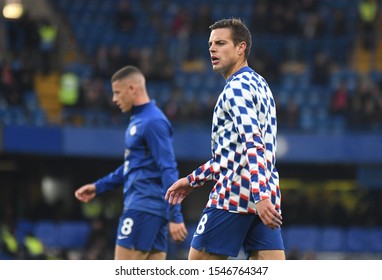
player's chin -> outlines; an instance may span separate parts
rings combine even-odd
[[[214,65],[213,63],[212,67],[213,71],[214,71],[218,73],[222,73],[223,71],[223,67],[220,66],[216,64]]]

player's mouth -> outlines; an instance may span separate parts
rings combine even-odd
[[[214,66],[215,65],[219,62],[219,59],[215,56],[211,56],[211,62]]]

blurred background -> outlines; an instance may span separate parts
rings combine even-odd
[[[180,175],[186,175],[210,158],[210,129],[213,106],[224,85],[224,79],[211,71],[208,49],[209,25],[224,17],[239,17],[249,26],[253,36],[253,46],[248,63],[269,82],[277,103],[278,121],[278,167],[281,178],[283,221],[283,232],[288,259],[382,259],[382,2],[375,0],[272,0],[212,0],[208,1],[196,0],[0,0],[2,12],[0,20],[0,259],[112,259],[116,226],[122,203],[122,190],[106,194],[85,205],[76,201],[73,194],[75,189],[109,173],[123,162],[123,139],[128,120],[111,102],[110,76],[121,67],[129,64],[139,66],[146,75],[149,93],[173,123],[175,133],[174,144]],[[189,231],[189,238],[182,245],[169,241],[169,259],[186,259],[191,237],[212,185],[207,184],[190,195],[183,204],[183,212]]]

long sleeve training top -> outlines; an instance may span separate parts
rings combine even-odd
[[[263,199],[270,198],[277,211],[281,212],[281,194],[279,186],[279,175],[275,166],[276,160],[276,136],[277,132],[276,109],[272,93],[265,79],[248,67],[244,67],[227,79],[226,84],[215,105],[212,125],[211,142],[212,158],[187,176],[192,187],[199,187],[209,180],[214,180],[214,186],[211,191],[206,207],[212,207],[238,213],[256,213],[255,204]]]
[[[151,101],[143,105],[133,107],[130,122],[125,134],[125,148],[124,163],[113,172],[95,182],[97,195],[106,191],[110,191],[123,185],[124,201],[124,210],[131,209],[137,210],[157,215],[178,223],[183,222],[183,218],[180,209],[180,205],[172,206],[165,200],[165,194],[168,188],[177,180],[179,176],[173,148],[172,137],[173,131],[170,123],[161,110],[156,106],[155,101]]]

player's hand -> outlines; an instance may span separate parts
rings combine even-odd
[[[186,238],[188,233],[186,227],[184,223],[180,223],[170,222],[169,225],[169,231],[174,241],[179,242],[183,242]]]
[[[269,198],[268,198],[256,203],[256,209],[259,216],[263,223],[270,228],[273,229],[279,228],[282,224],[282,218],[281,214],[276,211],[273,204],[271,202]]]
[[[169,203],[173,205],[181,203],[185,197],[193,191],[193,189],[190,185],[188,179],[185,177],[178,180],[167,190],[165,198]]]
[[[81,187],[75,191],[75,196],[79,201],[87,203],[88,202],[92,200],[96,195],[96,188],[95,184],[88,184]]]

